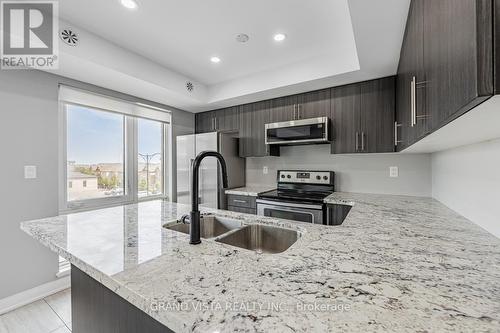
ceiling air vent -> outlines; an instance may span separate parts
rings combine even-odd
[[[64,29],[60,31],[60,37],[62,41],[66,44],[70,46],[74,46],[78,45],[79,41],[78,35],[72,30],[70,29]]]
[[[192,92],[194,89],[194,84],[191,82],[187,82],[186,85],[186,89],[190,92]]]

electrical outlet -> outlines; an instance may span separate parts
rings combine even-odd
[[[263,168],[263,173],[264,175],[268,174],[268,168],[269,167],[265,166]]]
[[[27,179],[36,179],[37,177],[37,170],[36,166],[24,166],[24,178]]]
[[[389,167],[389,174],[391,178],[397,178],[399,175],[399,170],[397,166],[391,166],[393,167]]]

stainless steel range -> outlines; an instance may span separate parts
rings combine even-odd
[[[334,172],[328,171],[299,171],[281,170],[277,172],[277,177],[278,189],[262,193],[257,197],[257,214],[259,215],[286,219],[317,224],[327,224],[327,214],[326,205],[323,200],[334,192]]]

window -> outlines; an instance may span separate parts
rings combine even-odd
[[[118,204],[131,203],[146,199],[157,198],[169,198],[170,189],[169,184],[170,128],[170,113],[164,110],[119,100],[83,91],[61,85],[59,93],[61,116],[61,135],[63,144],[60,153],[63,166],[61,175],[62,179],[60,206],[62,211],[93,208]]]
[[[95,110],[87,107],[71,105],[67,105],[66,109],[67,127],[67,178],[75,185],[67,190],[67,201],[74,201],[99,198],[110,196],[119,196],[124,194],[124,149],[125,145],[124,140],[125,116],[109,112]]]
[[[138,197],[144,197],[157,196],[163,194],[163,140],[164,126],[161,122],[143,119],[138,119]]]

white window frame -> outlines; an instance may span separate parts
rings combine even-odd
[[[95,105],[88,105],[60,100],[59,107],[59,157],[60,161],[59,182],[59,210],[61,214],[135,203],[148,200],[163,199],[171,199],[171,168],[172,159],[170,146],[172,133],[171,128],[171,122],[165,119],[171,119],[170,111],[137,103],[140,112],[136,114],[129,112],[120,113],[115,110],[100,108]],[[116,113],[124,116],[124,132],[123,136],[124,176],[124,195],[120,196],[80,200],[68,201],[67,184],[67,105],[74,105],[88,108],[93,110]],[[162,194],[138,198],[138,131],[137,120],[140,118],[156,121],[162,123],[162,163],[163,175]],[[115,102],[119,106],[123,102],[126,107],[132,103],[97,94],[95,101],[105,104]],[[92,98],[93,93],[82,91],[77,89],[69,88],[70,93],[74,93],[78,96],[79,91],[84,98]],[[165,111],[169,114],[169,118],[165,118]],[[129,107],[136,112],[133,105]]]

